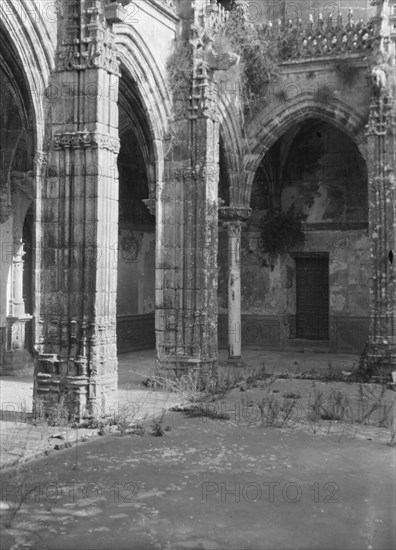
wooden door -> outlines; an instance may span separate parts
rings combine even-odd
[[[296,334],[297,338],[315,340],[327,340],[329,336],[329,269],[328,258],[307,258],[296,258],[296,286],[297,292],[296,315]]]

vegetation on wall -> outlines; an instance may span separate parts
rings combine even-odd
[[[215,40],[214,47],[217,53],[233,52],[240,55],[242,67],[242,84],[241,88],[244,107],[250,107],[260,98],[265,96],[268,84],[277,79],[280,56],[293,47],[292,41],[280,39],[271,33],[268,24],[255,24],[250,22],[247,7],[243,4],[235,4],[234,0],[230,0],[227,5],[228,17],[226,22]],[[193,48],[187,40],[176,41],[172,54],[168,59],[167,63],[168,85],[175,98],[181,97],[191,88],[193,73]]]
[[[272,261],[278,256],[286,253],[295,247],[302,244],[304,240],[303,222],[307,216],[302,214],[296,213],[293,206],[286,212],[279,212],[271,214],[269,217],[264,219],[261,225],[260,231],[261,235],[260,243],[261,253],[269,256]]]
[[[179,96],[187,91],[191,88],[193,75],[193,48],[188,41],[175,41],[173,52],[172,52],[167,61],[167,66],[168,84],[171,91],[175,96]]]
[[[246,7],[242,4],[233,5],[229,15],[223,30],[215,41],[215,47],[220,53],[227,48],[241,56],[241,61],[243,65],[242,80],[242,94],[245,107],[250,106],[265,95],[265,91],[268,84],[277,79],[280,50],[283,46],[279,40],[271,37],[271,33],[267,32],[269,29],[267,24],[254,24],[250,22]]]

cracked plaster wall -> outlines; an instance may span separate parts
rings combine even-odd
[[[329,253],[330,317],[355,318],[369,318],[369,284],[370,264],[367,222],[368,203],[367,198],[367,175],[363,160],[353,143],[340,131],[327,125],[302,126],[291,148],[283,172],[280,200],[282,211],[287,211],[292,205],[297,212],[305,214],[307,226],[304,245],[294,250],[301,252],[325,252]],[[242,314],[281,317],[294,315],[296,311],[296,288],[295,259],[289,254],[276,260],[272,266],[263,264],[257,252],[260,235],[259,227],[262,216],[271,209],[274,202],[272,193],[277,194],[280,190],[269,183],[257,177],[253,188],[252,201],[253,214],[242,239],[241,275],[242,295]],[[227,313],[227,246],[226,233],[221,230],[219,252],[219,313]],[[266,172],[273,175],[280,172],[279,166]]]

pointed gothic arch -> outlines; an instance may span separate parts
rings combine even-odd
[[[262,160],[273,144],[289,129],[308,118],[318,118],[333,125],[344,132],[357,146],[364,159],[367,159],[367,153],[366,140],[364,132],[366,120],[350,106],[336,99],[329,104],[319,103],[314,100],[313,94],[306,94],[301,96],[300,100],[287,107],[282,105],[273,111],[264,110],[259,116],[252,121],[247,129],[247,136],[249,149],[245,150],[243,172],[244,176],[241,185],[240,193],[244,204],[249,204],[253,181],[257,170]]]

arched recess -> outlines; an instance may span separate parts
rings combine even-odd
[[[345,133],[357,146],[364,159],[367,159],[367,149],[364,131],[367,120],[350,106],[339,100],[335,99],[328,103],[319,103],[311,92],[301,95],[298,101],[294,102],[289,106],[282,105],[270,112],[267,108],[251,122],[246,131],[247,137],[247,146],[243,155],[243,178],[240,182],[239,189],[241,204],[249,204],[253,181],[257,170],[264,156],[275,142],[291,128],[301,122],[311,117],[318,118],[335,126]]]
[[[164,145],[170,117],[170,102],[161,70],[139,34],[127,25],[118,25],[114,27],[121,66],[121,76],[119,86],[119,120],[120,152],[118,161],[120,214],[119,221],[118,288],[117,313],[117,337],[119,353],[155,347],[155,281],[158,235],[161,228],[161,213],[156,200],[164,183],[165,149]]]
[[[169,121],[171,117],[171,102],[165,80],[163,68],[159,66],[150,50],[136,29],[128,25],[119,24],[114,27],[118,55],[123,68],[124,82],[129,82],[130,87],[126,89],[121,81],[120,90],[121,101],[125,104],[129,102],[137,107],[136,112],[132,113],[142,130],[142,141],[144,152],[149,161],[150,165],[154,162],[154,174],[150,172],[149,185],[149,199],[154,202],[156,198],[156,192],[160,190],[163,184],[166,148],[165,143],[168,130]]]
[[[48,27],[48,22],[44,21],[42,12],[33,0],[20,1],[8,0],[1,0],[0,5],[0,30],[1,50],[3,54],[2,62],[12,67],[12,73],[19,73],[19,78],[23,79],[25,91],[25,100],[28,100],[32,107],[33,131],[34,146],[35,152],[43,150],[45,114],[45,92],[49,82],[51,72],[54,68],[55,46],[52,42]]]
[[[368,176],[366,163],[354,138],[337,123],[312,115],[294,121],[277,139],[273,139],[257,168],[249,198],[253,212],[242,240],[242,341],[244,345],[289,349],[314,346],[317,350],[360,353],[363,349],[367,338],[369,322],[370,244],[368,233]],[[260,242],[274,242],[274,233],[286,235],[282,252],[271,256],[263,252]],[[290,237],[290,223],[295,224],[296,216],[302,219],[303,238],[296,243]],[[309,326],[307,319],[315,320]]]
[[[43,150],[45,110],[44,96],[53,62],[54,50],[40,11],[35,3],[30,0],[23,3],[6,0],[0,3],[0,76],[1,83],[0,114],[1,119],[0,222],[0,238],[3,255],[0,281],[1,361],[3,367],[10,375],[24,367],[31,361],[24,348],[26,324],[30,318],[26,313],[33,313],[34,307],[33,297],[34,293],[33,268],[29,268],[30,274],[29,284],[23,276],[23,265],[27,255],[23,252],[24,229],[28,211],[32,213],[38,182],[37,153]],[[32,267],[34,246],[30,241],[28,262]],[[29,312],[25,307],[25,298],[28,291]],[[28,238],[32,241],[32,232]]]
[[[240,118],[233,103],[220,97],[218,105],[220,117],[220,167],[222,179],[220,186],[226,182],[228,187],[227,191],[223,190],[223,195],[227,197],[226,201],[226,205],[236,205],[240,204],[239,190],[241,175],[241,166],[240,161],[242,157],[242,139]]]

